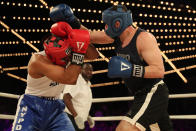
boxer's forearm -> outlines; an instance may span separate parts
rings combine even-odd
[[[164,78],[164,68],[163,67],[153,66],[147,66],[146,65],[145,70],[144,78]]]
[[[87,51],[85,55],[85,59],[90,60],[91,60],[95,59],[99,57],[99,54],[95,47],[91,44],[89,44]]]
[[[80,29],[87,30],[89,30],[90,34],[90,37],[91,43],[98,44],[110,44],[114,42],[114,40],[108,36],[106,34],[104,31],[91,31],[86,27],[83,25],[82,24]]]
[[[104,31],[90,31],[90,39],[91,43],[100,44],[110,44],[114,42],[114,39],[110,38]]]

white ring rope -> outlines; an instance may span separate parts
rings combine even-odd
[[[0,96],[3,97],[10,98],[19,99],[20,95],[17,95],[8,93],[4,93],[0,92]]]
[[[118,121],[122,120],[124,116],[107,116],[103,117],[91,117],[96,121]],[[177,120],[184,119],[196,119],[196,115],[170,115],[170,118],[173,119],[179,119]],[[0,119],[3,119],[14,120],[15,116],[14,115],[10,115],[0,114]]]
[[[92,102],[95,103],[105,102],[109,102],[124,101],[130,101],[134,100],[134,97],[132,96],[130,97],[121,97],[105,98],[94,98]],[[169,98],[173,99],[174,98],[194,98],[196,97],[196,93],[188,93],[186,94],[173,94],[169,95]],[[12,98],[17,99],[21,96],[19,95],[12,94],[6,93],[4,93],[0,92],[0,97]]]
[[[10,115],[0,114],[0,119],[3,119],[14,120],[15,116],[14,115]]]
[[[134,99],[133,95],[132,97],[120,97],[106,98],[97,98],[93,99],[93,103],[108,102],[123,101],[129,101],[134,100]],[[169,95],[169,98],[195,98],[196,97],[196,93],[190,93],[188,94],[175,94]]]
[[[99,98],[93,99],[93,103],[104,102],[108,102],[123,101],[127,101],[132,100],[135,98],[133,97],[115,97],[113,98]],[[123,116],[106,116],[104,117],[94,117],[92,118],[96,121],[117,121],[122,120]],[[175,94],[169,95],[169,98],[192,98],[196,97],[196,93],[190,93],[188,94]],[[196,119],[196,115],[171,115],[170,118],[173,119]],[[3,97],[18,99],[20,96],[21,95],[17,95],[6,93],[4,93],[0,92],[0,96]],[[0,114],[0,119],[8,119],[12,120],[16,117],[14,115],[10,115]]]
[[[96,121],[118,121],[122,120],[124,116],[106,116],[104,117],[94,117],[92,118]],[[196,115],[170,115],[170,118],[173,119],[196,119]]]

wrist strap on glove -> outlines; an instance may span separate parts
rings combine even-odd
[[[72,54],[72,58],[71,62],[72,64],[81,65],[84,63],[84,54],[74,53]]]
[[[144,76],[145,71],[145,67],[144,66],[136,65],[134,63],[133,68],[132,75],[131,76],[135,77],[139,77],[143,78]]]

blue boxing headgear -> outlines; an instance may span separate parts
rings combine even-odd
[[[114,37],[120,36],[121,33],[129,26],[133,23],[131,11],[129,10],[125,12],[123,9],[123,5],[117,5],[116,8],[117,6],[116,10],[112,9],[115,7],[111,7],[105,10],[104,11],[102,14],[102,18],[104,23],[108,25],[108,29],[106,31],[105,29],[106,34],[112,38],[116,38]],[[117,21],[121,22],[120,23],[120,27],[118,28],[115,27],[116,20]]]

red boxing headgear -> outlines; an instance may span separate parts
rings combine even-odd
[[[47,39],[44,42],[44,49],[46,53],[46,54],[51,61],[55,64],[62,66],[66,66],[70,60],[71,54],[71,49],[69,45],[71,43],[69,39],[61,38],[53,35],[51,36]]]

